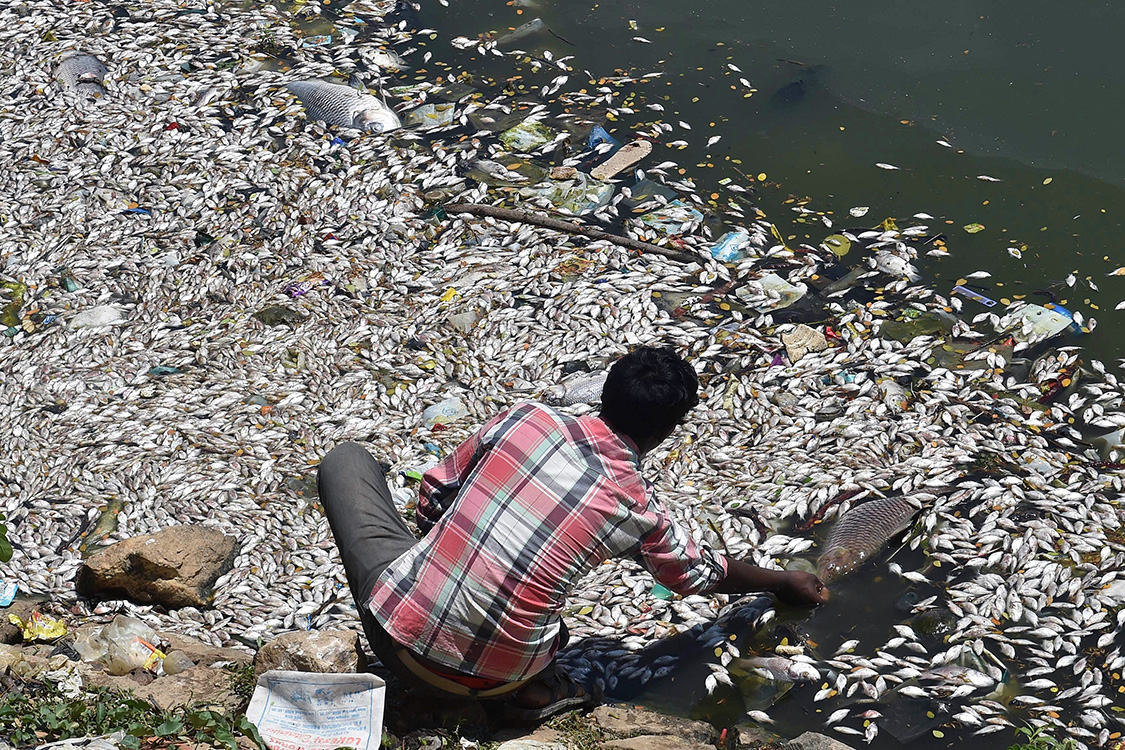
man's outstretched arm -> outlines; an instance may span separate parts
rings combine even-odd
[[[808,606],[822,603],[828,599],[829,591],[815,575],[805,572],[772,570],[758,567],[727,556],[727,574],[710,593],[735,594],[742,594],[754,592],[772,592],[782,601],[788,604]]]

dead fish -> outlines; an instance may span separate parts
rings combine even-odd
[[[358,92],[349,86],[316,80],[290,82],[286,88],[301,100],[309,117],[315,120],[322,120],[328,124],[379,133],[388,132],[402,127],[401,121],[395,113],[375,96]]]
[[[825,551],[819,559],[817,565],[819,578],[827,584],[848,575],[881,550],[889,540],[909,527],[920,509],[904,497],[888,497],[877,499],[861,504],[848,512],[836,523],[828,537]]]
[[[118,496],[109,501],[93,527],[80,544],[80,552],[84,554],[93,548],[117,530],[119,513],[124,509],[124,501]]]
[[[603,372],[592,376],[575,379],[548,389],[545,393],[546,404],[556,406],[569,406],[580,403],[600,403],[602,391],[608,372]]]
[[[496,41],[496,45],[501,45],[511,43],[545,30],[547,28],[542,19],[537,17],[523,24],[512,31],[499,37]]]
[[[904,277],[912,282],[916,282],[921,278],[917,268],[904,258],[890,251],[881,250],[875,254],[874,267],[881,272],[897,277]]]
[[[107,70],[104,64],[95,57],[84,53],[77,53],[67,57],[60,62],[55,71],[55,78],[64,91],[74,91],[91,97],[101,97],[105,95],[105,91],[102,86]]]
[[[771,657],[753,657],[736,659],[731,662],[730,667],[733,671],[741,670],[754,673],[774,681],[799,683],[818,680],[820,676],[816,668],[806,663],[780,656]]]

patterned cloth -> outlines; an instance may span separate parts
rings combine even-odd
[[[419,525],[431,529],[425,538],[391,564],[375,584],[368,607],[393,638],[413,652],[456,671],[491,679],[515,681],[542,671],[554,657],[564,603],[575,583],[601,562],[616,557],[634,557],[667,587],[684,595],[708,591],[726,576],[726,559],[706,546],[697,546],[671,516],[641,476],[636,446],[597,417],[572,418],[539,404],[521,403],[499,414],[423,477],[418,512]]]

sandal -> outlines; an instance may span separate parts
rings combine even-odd
[[[517,695],[531,685],[541,684],[551,691],[554,700],[539,708],[528,708],[515,703],[515,698],[509,699],[503,706],[504,716],[510,720],[522,722],[540,722],[565,711],[594,705],[599,702],[595,696],[587,692],[583,686],[576,682],[562,669],[556,668],[555,673],[547,677],[534,679],[518,691]]]

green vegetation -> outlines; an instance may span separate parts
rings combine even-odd
[[[577,711],[571,711],[560,715],[548,721],[546,726],[558,732],[564,745],[573,750],[597,750],[602,747],[608,735],[592,720]]]
[[[0,562],[9,562],[13,554],[13,550],[10,543],[7,538],[7,528],[4,514],[0,513]]]
[[[1026,742],[1011,745],[1008,750],[1077,750],[1077,743],[1072,739],[1058,740],[1050,735],[1041,727],[1033,729],[1029,727],[1024,727],[1017,730],[1018,734],[1024,738]]]
[[[241,700],[243,711],[249,703],[257,682],[253,663],[249,662],[239,666],[235,665],[224,667],[230,676],[230,691]]]
[[[212,710],[200,709],[160,710],[145,701],[104,688],[92,688],[77,698],[62,697],[52,684],[22,681],[0,696],[0,734],[17,748],[32,747],[51,741],[109,734],[119,731],[127,733],[120,746],[140,750],[168,747],[172,741],[183,740],[237,750],[236,736],[243,735],[255,741],[260,748],[266,748],[256,729],[243,714],[233,717]]]

